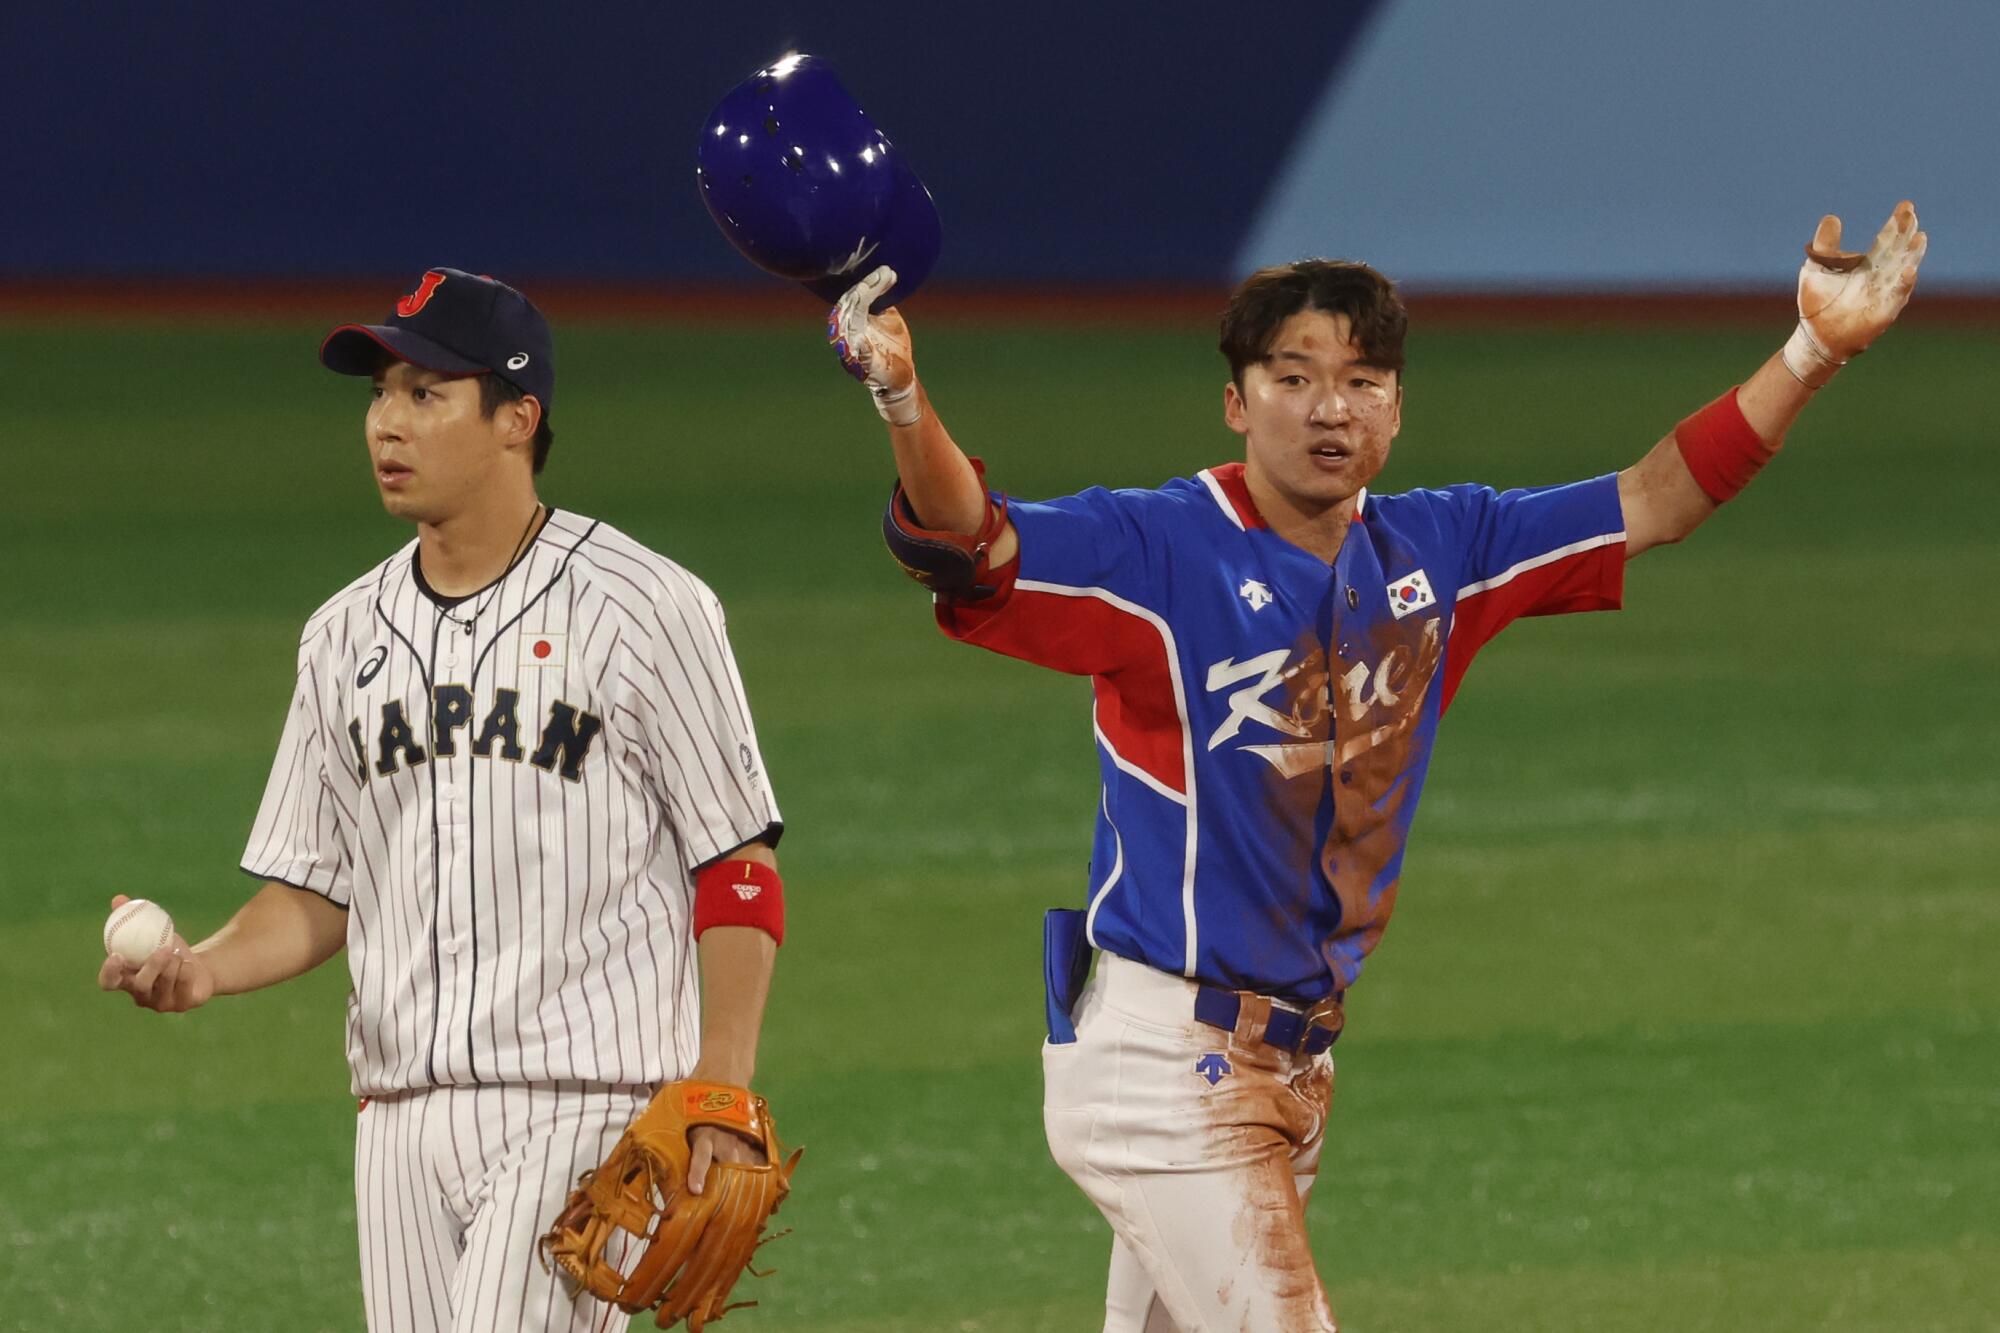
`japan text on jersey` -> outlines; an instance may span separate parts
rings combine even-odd
[[[1361,499],[1358,514],[1332,566],[1272,533],[1254,509],[1238,462],[1151,490],[1092,490],[1046,503],[1011,502],[1021,553],[1012,585],[987,603],[938,603],[939,624],[951,636],[1059,670],[1092,676],[1101,782],[1086,920],[1091,945],[1165,970],[1309,1004],[1353,983],[1389,917],[1438,721],[1477,649],[1518,616],[1616,608],[1621,600],[1625,537],[1615,475],[1563,486],[1501,492],[1474,485]]]
[[[683,1076],[696,1058],[699,1032],[695,970],[689,957],[693,868],[781,828],[717,598],[690,573],[606,525],[556,511],[518,564],[487,590],[446,606],[425,590],[413,543],[323,605],[303,632],[293,703],[242,866],[253,875],[314,891],[350,910],[347,952],[353,987],[347,1044],[356,1093],[370,1095],[443,1084],[579,1081],[636,1086]]]

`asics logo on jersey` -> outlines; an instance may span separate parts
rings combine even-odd
[[[395,309],[398,316],[405,318],[413,317],[425,307],[438,287],[445,281],[445,274],[435,271],[427,271],[423,277],[418,288],[398,301]]]
[[[364,662],[356,678],[356,688],[366,687],[380,671],[386,660],[388,650],[386,644],[377,647]]]
[[[1249,605],[1253,612],[1260,611],[1274,600],[1267,587],[1260,582],[1246,579],[1237,592]]]

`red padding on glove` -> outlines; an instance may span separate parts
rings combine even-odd
[[[1675,439],[1686,466],[1701,489],[1719,506],[1737,495],[1775,454],[1778,446],[1765,442],[1748,423],[1737,400],[1738,389],[1734,389],[1680,422],[1675,431]]]
[[[741,858],[732,858],[707,865],[697,875],[692,935],[698,940],[707,929],[717,926],[747,926],[762,930],[782,945],[785,919],[782,881],[776,868]]]

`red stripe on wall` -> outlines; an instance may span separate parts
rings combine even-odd
[[[336,321],[383,316],[407,289],[413,276],[404,273],[375,281],[0,279],[0,318],[62,318],[137,323],[167,321]],[[1698,292],[1406,292],[1414,324],[1422,326],[1520,324],[1633,326],[1738,324],[1781,331],[1796,317],[1788,290]],[[1073,287],[1025,286],[984,288],[942,285],[926,288],[906,304],[913,318],[1001,324],[1170,324],[1211,330],[1227,301],[1227,286]],[[824,306],[799,288],[780,281],[725,285],[638,285],[540,281],[532,275],[512,275],[553,319],[658,322],[698,320],[782,324],[823,317]],[[1932,291],[1919,295],[1901,323],[2000,326],[2000,291]]]

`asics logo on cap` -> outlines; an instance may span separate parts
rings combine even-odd
[[[528,353],[518,353],[508,359],[505,364],[508,370],[519,370],[527,366],[531,358]]]
[[[395,308],[397,315],[403,318],[410,318],[420,312],[429,301],[439,285],[445,281],[445,275],[435,270],[426,271],[417,289],[399,300]]]

